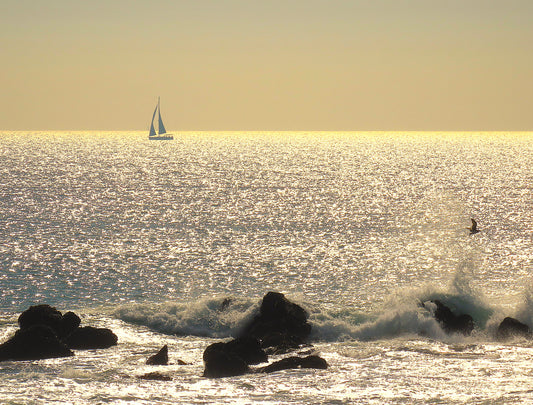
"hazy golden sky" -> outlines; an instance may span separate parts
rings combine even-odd
[[[74,129],[147,130],[157,96],[161,96],[163,116],[168,130],[533,130],[533,0],[260,0],[2,0],[0,4],[0,129]]]

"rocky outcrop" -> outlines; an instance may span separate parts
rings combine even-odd
[[[159,351],[158,353],[149,357],[146,362],[147,365],[168,365],[168,346],[164,345]]]
[[[72,312],[68,312],[63,315],[62,313],[55,308],[45,304],[32,306],[21,314],[18,319],[18,322],[21,329],[25,329],[37,325],[44,325],[49,327],[53,330],[57,337],[62,338],[67,336],[80,326],[81,320],[77,315]]]
[[[111,330],[104,328],[80,327],[81,320],[74,312],[67,312],[63,314],[55,308],[45,304],[32,306],[21,314],[18,319],[20,328],[11,339],[0,346],[0,360],[32,360],[70,356],[74,354],[70,349],[92,349],[107,348],[117,344],[118,338]]]
[[[252,371],[249,366],[267,361],[267,354],[280,354],[297,349],[306,344],[311,331],[311,326],[307,321],[309,315],[305,309],[287,300],[282,293],[270,292],[264,296],[258,313],[241,332],[238,338],[228,342],[221,342],[212,344],[205,349],[203,357],[205,366],[204,377],[223,377],[240,375]],[[326,368],[328,364],[317,356],[309,356],[307,357],[290,357],[257,370],[261,372],[270,372],[290,368]],[[230,303],[229,298],[226,305]]]
[[[427,304],[421,304],[426,308],[432,310],[435,318],[439,323],[444,331],[449,334],[454,333],[460,333],[466,336],[470,335],[474,328],[474,322],[472,317],[467,314],[455,315],[451,310],[451,309],[438,300],[429,301],[434,305],[434,308]]]
[[[54,330],[50,327],[46,325],[31,325],[17,331],[14,336],[0,346],[0,361],[13,360],[36,360],[52,358],[65,357],[73,356],[74,354],[57,336]]]
[[[261,368],[257,369],[257,372],[264,373],[269,373],[289,369],[305,368],[322,369],[328,369],[328,363],[322,358],[316,355],[310,355],[312,356],[302,357],[294,356],[282,359],[266,366]]]
[[[533,338],[532,332],[529,326],[521,322],[516,319],[510,317],[506,317],[500,324],[497,330],[496,335],[497,340],[503,341],[515,338],[525,338],[529,339]]]
[[[110,329],[104,328],[97,328],[89,326],[79,327],[63,339],[67,346],[72,349],[103,349],[108,348],[117,344],[118,338]]]
[[[250,371],[248,364],[240,357],[233,352],[224,350],[224,348],[217,343],[213,345],[208,346],[204,352],[203,357],[205,369],[204,370],[203,377],[213,378],[228,377],[242,375]]]
[[[267,361],[267,355],[261,347],[259,341],[254,338],[247,337],[235,339],[228,342],[219,342],[211,344],[204,350],[203,359],[205,365],[204,376],[209,377],[223,377],[239,375],[249,372],[249,365],[256,364]]]
[[[307,321],[309,315],[305,309],[287,300],[283,294],[274,292],[269,292],[264,297],[259,312],[244,329],[241,333],[239,337],[250,337],[259,339],[263,348],[272,348],[277,352],[285,352],[289,350],[295,349],[306,343],[311,331],[311,326]]]

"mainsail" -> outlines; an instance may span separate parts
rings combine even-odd
[[[157,106],[156,104],[156,106],[152,117],[150,129],[149,136],[155,136],[156,134],[156,132],[154,126],[154,121],[155,115],[157,111],[159,106],[159,101]],[[161,119],[160,120],[161,122]]]
[[[158,107],[157,105],[158,113],[158,123],[159,135],[164,134],[166,133],[166,129],[165,129],[161,116],[160,106],[159,99],[158,97]]]

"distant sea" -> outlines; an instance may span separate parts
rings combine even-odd
[[[533,404],[533,342],[519,339],[504,343],[495,340],[495,330],[503,318],[510,315],[533,327],[533,132],[175,132],[173,141],[149,141],[146,132],[4,132],[0,133],[0,337],[3,343],[17,330],[17,316],[31,305],[43,303],[80,314],[83,324],[110,328],[118,335],[119,344],[111,349],[76,351],[75,357],[37,361],[0,363],[0,403],[119,404],[464,404]],[[331,366],[326,370],[294,370],[221,379],[203,379],[202,352],[208,344],[234,336],[258,309],[262,297],[269,291],[280,292],[309,311],[314,348]],[[447,335],[420,302],[436,299],[474,318],[475,330],[471,336]],[[144,361],[166,343],[169,347],[170,366],[147,366]],[[143,381],[136,377],[155,370],[171,377],[171,381]],[[217,310],[226,297],[233,298],[227,312]],[[475,218],[481,231],[470,236],[471,218]]]

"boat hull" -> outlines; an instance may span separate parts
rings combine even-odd
[[[174,139],[172,135],[158,135],[154,136],[149,136],[149,140],[172,140]]]

